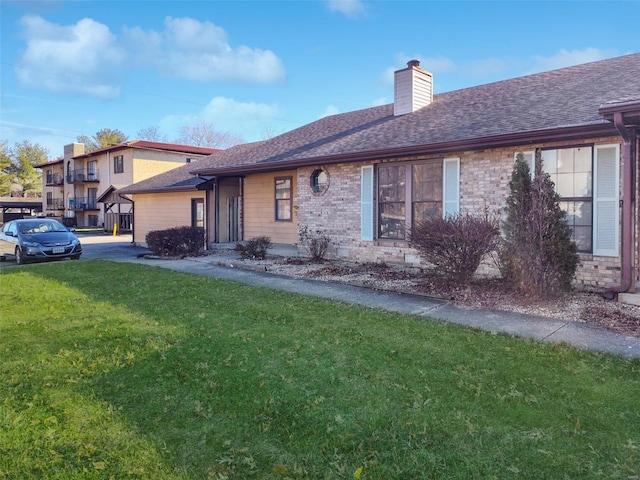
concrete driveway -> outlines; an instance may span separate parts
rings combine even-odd
[[[119,261],[130,261],[135,259],[141,254],[150,253],[149,249],[133,246],[132,243],[132,234],[127,234],[114,236],[107,234],[76,234],[82,243],[83,251],[80,261],[85,260],[90,260],[101,259]],[[9,259],[4,262],[0,262],[0,268],[10,268],[16,265],[15,260]]]
[[[149,249],[134,246],[132,243],[132,234],[127,234],[114,236],[112,235],[78,234],[83,247],[83,253],[81,259],[93,260],[97,259],[116,260],[126,261],[137,258],[140,254],[150,253]]]

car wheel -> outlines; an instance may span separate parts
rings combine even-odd
[[[0,255],[0,262],[4,262],[6,260],[6,256],[2,255],[1,257]]]
[[[25,263],[25,261],[21,248],[18,246],[16,246],[15,251],[15,256],[16,264],[21,265]]]
[[[70,258],[73,260],[78,260],[80,259],[80,255],[75,255]]]

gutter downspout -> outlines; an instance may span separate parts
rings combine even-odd
[[[613,119],[615,126],[623,140],[622,156],[623,166],[623,186],[622,209],[622,230],[621,265],[622,275],[620,285],[609,287],[605,294],[605,298],[613,299],[614,294],[625,292],[635,292],[635,284],[633,281],[633,267],[632,263],[633,255],[633,234],[632,230],[633,226],[632,200],[633,178],[632,142],[635,136],[632,131],[625,127],[622,113],[615,111]]]

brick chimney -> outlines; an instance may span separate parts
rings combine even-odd
[[[407,63],[407,68],[399,70],[394,73],[394,115],[396,116],[414,112],[423,107],[433,102],[433,79],[432,74],[423,70],[419,67],[420,63],[418,60],[412,60]]]

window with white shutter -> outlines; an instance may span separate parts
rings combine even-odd
[[[599,256],[619,256],[619,144],[594,146],[588,145],[556,149],[542,149],[543,171],[549,175],[560,198],[560,206],[567,214],[567,220],[572,232],[572,239],[576,242],[579,252],[592,253]],[[526,160],[533,170],[535,166],[535,152],[523,152]]]
[[[448,158],[446,159],[431,159],[414,162],[386,163],[377,166],[377,237],[381,239],[405,239],[414,224],[429,217],[455,214],[459,212],[460,158]]]

